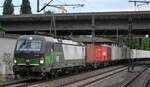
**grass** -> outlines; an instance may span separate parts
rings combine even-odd
[[[14,76],[11,74],[12,75],[7,75],[4,77],[1,73],[0,75],[0,82],[8,81],[13,79]]]
[[[5,80],[5,79],[1,73],[0,75],[0,82],[4,82]]]

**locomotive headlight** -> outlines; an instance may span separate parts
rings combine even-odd
[[[14,59],[14,63],[17,63],[16,59],[15,61]]]
[[[40,64],[44,64],[44,59],[41,59],[40,62]]]
[[[28,60],[27,58],[26,62],[30,62],[29,58]]]

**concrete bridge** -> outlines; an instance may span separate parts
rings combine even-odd
[[[91,34],[91,30],[94,29],[96,33],[97,34],[101,35],[102,34],[116,34],[117,30],[119,34],[127,34],[128,32],[129,26],[128,26],[130,22],[132,24],[133,33],[136,34],[149,34],[150,32],[150,12],[148,11],[129,11],[127,12],[104,12],[86,13],[79,13],[55,14],[53,15],[55,18],[55,22],[57,33],[62,35],[71,34]],[[36,14],[32,15],[23,15],[5,16],[0,16],[0,24],[5,27],[6,27],[6,31],[7,33],[24,34],[31,34],[35,31],[40,31],[49,32],[51,27],[51,23],[52,15],[45,14]],[[129,22],[129,18],[132,18],[132,20],[133,21]]]

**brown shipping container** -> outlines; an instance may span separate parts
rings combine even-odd
[[[91,44],[87,44],[86,49],[86,62],[89,63],[96,61],[95,60],[96,55],[95,54],[95,46]]]

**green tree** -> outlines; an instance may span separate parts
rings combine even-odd
[[[45,11],[44,14],[52,14],[53,12],[49,10],[47,11]]]
[[[22,3],[20,11],[21,14],[32,14],[31,9],[31,8],[29,0],[22,0]]]
[[[144,50],[150,50],[150,38],[146,38],[145,36],[144,41]]]
[[[12,15],[14,12],[14,7],[12,3],[12,0],[5,0],[4,4],[3,5],[4,9],[3,7],[3,15]]]
[[[1,26],[0,27],[0,31],[5,31],[5,27]]]

